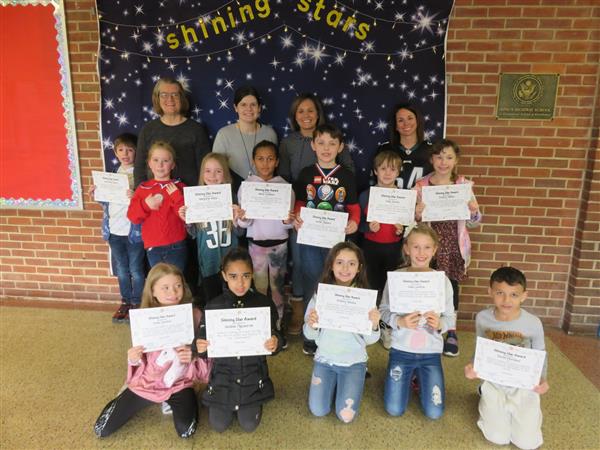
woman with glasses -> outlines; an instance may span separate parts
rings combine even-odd
[[[152,94],[153,109],[160,117],[145,124],[141,130],[138,139],[138,150],[136,154],[134,174],[135,186],[148,179],[146,162],[148,154],[148,150],[154,141],[166,141],[175,149],[176,155],[175,167],[172,173],[172,178],[179,179],[189,186],[194,186],[198,184],[199,170],[203,157],[210,152],[210,145],[205,129],[197,122],[186,116],[189,110],[189,103],[182,85],[175,79],[168,77],[162,77],[155,85]]]

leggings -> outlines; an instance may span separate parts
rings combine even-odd
[[[262,405],[252,406],[241,407],[237,412],[238,421],[243,430],[247,432],[251,432],[255,430],[260,423],[262,415]],[[209,406],[209,424],[216,432],[224,432],[232,423],[235,412],[234,411],[213,406]]]
[[[98,437],[106,437],[116,431],[138,412],[146,407],[156,403],[141,397],[128,389],[126,389],[106,405],[98,418],[94,426],[94,431]],[[195,393],[192,388],[187,388],[173,394],[166,402],[171,406],[173,413],[173,417],[175,428],[179,436],[186,439],[195,433],[197,426],[198,407]]]

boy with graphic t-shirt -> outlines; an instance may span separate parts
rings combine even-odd
[[[547,362],[546,358],[540,382],[532,390],[504,386],[486,381],[480,387],[481,398],[479,404],[480,417],[477,424],[487,440],[500,445],[512,444],[522,449],[535,449],[542,445],[543,441],[541,428],[542,422],[542,415],[540,403],[540,395],[548,391],[549,386],[546,380]],[[479,312],[476,317],[476,334],[481,337],[521,347],[541,350],[545,349],[543,328],[540,319],[521,308],[521,304],[527,297],[525,274],[514,267],[501,267],[491,274],[489,294],[495,306]],[[465,376],[469,379],[479,378],[470,362],[465,368]]]
[[[295,209],[296,217],[295,226],[297,230],[303,225],[299,215],[301,207],[313,208],[331,211],[347,212],[349,215],[345,233],[352,234],[357,231],[360,220],[360,211],[356,191],[355,177],[352,172],[336,163],[336,157],[343,149],[343,133],[333,124],[322,124],[315,129],[311,146],[317,157],[317,163],[302,169],[294,185],[294,190],[296,198]],[[300,244],[300,252],[302,263],[302,274],[304,289],[304,308],[308,303],[314,294],[329,249],[310,245]],[[305,341],[304,352],[311,355],[314,351],[314,346]]]

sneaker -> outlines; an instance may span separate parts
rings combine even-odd
[[[443,353],[445,356],[455,357],[459,355],[458,340],[456,333],[453,331],[449,331],[444,342]]]
[[[383,328],[382,326],[380,336],[380,341],[383,347],[387,350],[391,349],[392,343],[392,329],[388,327]]]
[[[130,323],[129,312],[131,310],[140,308],[140,305],[138,304],[136,305],[129,305],[129,306],[125,315],[125,316],[122,321],[124,323]]]
[[[161,405],[162,414],[165,415],[172,415],[173,413],[171,406],[166,402],[162,402]]]
[[[417,377],[415,376],[417,375],[413,375],[413,376],[411,379],[411,388],[414,393],[418,395],[420,390],[419,382]]]
[[[314,355],[316,351],[317,347],[314,341],[305,341],[303,344],[303,353],[310,356]]]
[[[284,337],[286,336],[282,336],[282,345],[281,349],[284,350],[288,348],[288,343],[286,338]]]
[[[128,308],[129,310],[130,305],[124,302],[123,301],[117,311],[113,314],[112,318],[112,322],[115,323],[123,323],[124,320],[128,313]]]

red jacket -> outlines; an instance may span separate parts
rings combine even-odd
[[[183,190],[184,184],[178,180],[158,181],[153,179],[142,183],[138,186],[130,203],[127,216],[132,223],[142,225],[142,237],[145,249],[176,243],[186,238],[185,224],[178,215],[178,211],[184,204]],[[151,210],[144,200],[149,196],[160,193],[163,197],[163,202],[158,210]],[[174,183],[178,190],[169,195],[165,187],[168,183]]]

